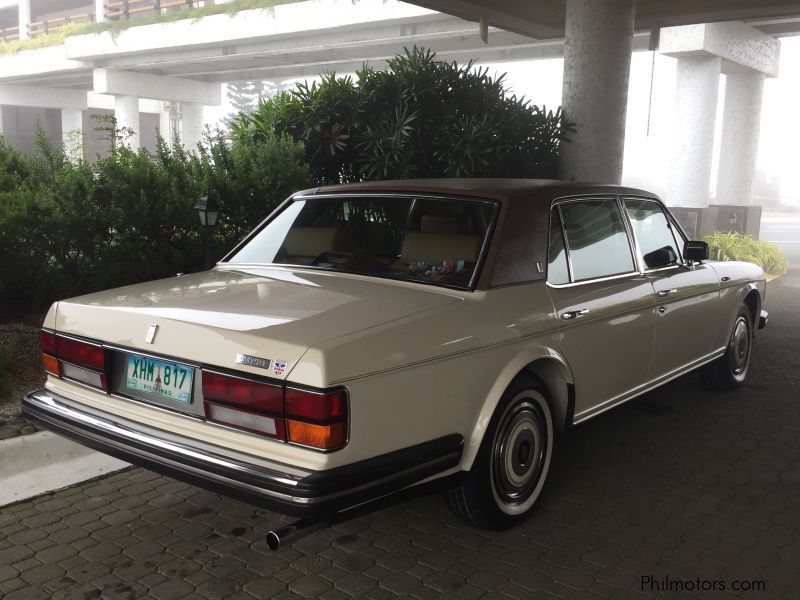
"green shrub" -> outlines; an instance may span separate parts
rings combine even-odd
[[[503,77],[491,78],[487,70],[437,60],[432,52],[416,48],[390,59],[385,71],[364,67],[354,77],[325,74],[320,83],[299,84],[295,90],[280,94],[261,103],[253,114],[242,114],[231,124],[234,139],[263,140],[274,134],[287,134],[304,145],[306,159],[316,180],[322,184],[363,180],[438,177],[555,177],[560,144],[572,129],[559,110],[549,111],[508,93]]]
[[[728,261],[742,261],[754,263],[762,267],[765,272],[776,275],[780,275],[786,273],[788,269],[788,262],[782,249],[772,243],[755,239],[751,236],[735,232],[718,232],[704,238],[709,245],[710,257],[715,260]]]
[[[170,150],[162,140],[153,154],[143,150],[135,152],[120,143],[120,134],[113,122],[102,129],[110,134],[111,154],[92,163],[67,161],[62,148],[51,145],[40,131],[34,152],[23,155],[0,139],[0,288],[0,318],[38,313],[46,308],[52,300],[201,269],[204,255],[202,231],[194,205],[203,194],[215,194],[220,202],[220,221],[214,241],[216,256],[221,256],[294,190],[311,185],[311,177],[303,158],[303,147],[292,140],[274,136],[258,144],[239,140],[230,145],[220,135],[208,136],[199,153],[188,154],[178,143]]]

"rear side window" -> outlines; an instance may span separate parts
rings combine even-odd
[[[679,264],[680,252],[670,224],[662,209],[656,202],[642,199],[625,199],[624,203],[634,234],[645,264],[649,268],[656,267],[654,253],[661,251],[671,252],[672,264]]]
[[[635,271],[633,256],[621,213],[615,199],[589,199],[564,202],[558,205],[561,212],[569,257],[572,269],[573,281],[579,281],[627,273]]]
[[[563,284],[569,282],[569,276],[568,265],[562,231],[561,223],[558,208],[554,207],[551,212],[549,239],[547,281],[552,284]]]

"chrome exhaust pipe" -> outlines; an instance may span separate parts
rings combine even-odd
[[[266,535],[266,542],[268,549],[274,552],[278,550],[285,545],[327,525],[327,521],[321,520],[310,521],[302,519],[270,531]]]

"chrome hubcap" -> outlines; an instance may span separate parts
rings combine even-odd
[[[736,323],[732,334],[730,351],[733,372],[737,375],[741,375],[747,367],[749,361],[751,340],[750,329],[747,320],[740,316]]]
[[[498,430],[493,453],[493,472],[495,488],[502,501],[514,505],[525,500],[537,483],[544,464],[544,456],[547,445],[547,433],[544,426],[540,408],[532,403],[525,401],[517,405],[505,415]]]

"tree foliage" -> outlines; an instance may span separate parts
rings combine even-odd
[[[0,316],[16,316],[40,312],[56,299],[200,269],[203,261],[203,234],[194,206],[200,196],[214,193],[220,202],[221,214],[214,241],[216,256],[221,256],[293,191],[311,184],[310,172],[304,162],[302,146],[287,138],[272,137],[257,144],[245,141],[228,144],[221,135],[208,136],[199,153],[189,153],[177,143],[171,150],[161,139],[155,152],[132,151],[119,140],[125,135],[111,122],[99,127],[109,135],[110,154],[93,162],[66,160],[63,149],[50,143],[40,129],[34,152],[23,154],[0,138],[0,266]]]
[[[231,125],[234,139],[260,141],[275,135],[288,135],[302,144],[313,175],[321,184],[363,180],[438,177],[516,177],[555,178],[560,143],[565,141],[572,127],[564,118],[560,109],[548,110],[509,93],[503,76],[494,78],[471,62],[465,65],[437,60],[433,52],[415,47],[389,60],[386,70],[378,70],[365,66],[351,76],[324,75],[320,82],[299,84],[295,90],[284,92],[260,103],[256,112],[241,114]]]

